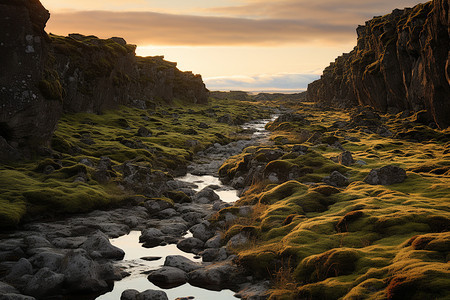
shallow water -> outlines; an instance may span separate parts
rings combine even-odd
[[[177,178],[178,180],[191,183],[194,183],[197,187],[192,189],[196,190],[194,191],[199,191],[208,186],[214,185],[220,187],[214,192],[219,195],[220,199],[225,202],[229,203],[237,201],[239,198],[237,195],[237,190],[230,187],[225,186],[220,182],[219,178],[209,175],[194,175],[189,173],[182,177]]]
[[[197,300],[219,300],[236,299],[232,290],[213,291],[196,287],[187,284],[171,289],[163,289],[156,286],[150,282],[144,272],[155,270],[163,266],[166,256],[171,255],[181,255],[191,260],[196,261],[194,254],[186,253],[178,249],[175,244],[171,244],[152,248],[144,248],[139,242],[140,231],[132,231],[130,234],[111,240],[111,243],[125,251],[125,258],[116,264],[122,267],[132,275],[114,283],[114,287],[112,291],[96,298],[98,300],[119,300],[123,291],[127,289],[134,289],[142,292],[148,289],[163,290],[171,300],[181,297],[193,297]],[[208,186],[216,186],[215,192],[217,193],[222,201],[230,203],[237,201],[239,198],[237,195],[238,191],[221,183],[218,177],[207,175],[195,175],[189,174],[176,179],[178,180],[196,184],[195,191],[199,191]],[[270,121],[276,119],[275,118],[255,121],[242,125],[242,129],[249,129],[254,130],[252,137],[255,141],[261,141],[267,138],[268,133],[265,129],[265,125]],[[151,261],[142,259],[144,257],[153,257],[159,258]]]
[[[117,263],[117,265],[125,267],[130,276],[114,283],[114,287],[112,291],[95,298],[98,300],[119,300],[122,292],[128,289],[134,289],[142,292],[148,289],[159,290],[163,290],[171,300],[181,297],[185,297],[194,296],[196,300],[217,300],[236,299],[232,290],[212,291],[192,286],[187,284],[171,289],[163,289],[156,286],[150,282],[144,272],[157,269],[163,266],[166,255],[181,255],[193,261],[199,261],[194,258],[194,254],[184,252],[178,249],[175,244],[171,244],[164,246],[160,246],[152,248],[144,248],[139,242],[140,231],[131,231],[128,235],[122,236],[118,238],[110,240],[113,245],[118,247],[125,251],[125,256],[123,261]],[[161,257],[160,259],[152,261],[143,260],[142,257]]]

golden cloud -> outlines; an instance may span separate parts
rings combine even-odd
[[[168,14],[148,12],[122,12],[100,11],[78,11],[76,12],[59,12],[52,14],[47,31],[57,34],[79,33],[84,34],[91,34],[103,37],[119,36],[123,37],[129,42],[141,45],[195,45],[200,46],[217,45],[253,45],[272,46],[290,44],[305,44],[313,42],[338,44],[348,42],[355,38],[355,24],[340,24],[320,22],[312,20],[272,19],[256,19],[225,17],[212,17]]]

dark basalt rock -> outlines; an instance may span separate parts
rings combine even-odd
[[[175,98],[192,103],[207,103],[209,93],[200,76],[189,72],[182,72],[176,68],[176,63],[165,61],[162,56],[152,57],[136,57],[135,46],[127,44],[123,38],[98,39],[94,36],[85,36],[78,34],[71,34],[67,37],[49,35],[43,30],[51,14],[37,0],[0,0],[0,20],[9,20],[0,26],[0,39],[2,43],[0,50],[0,161],[18,160],[41,152],[39,148],[48,148],[58,120],[64,112],[85,112],[100,113],[107,109],[114,109],[122,105],[126,105],[141,108],[151,107],[153,99],[160,99],[169,103]],[[84,136],[82,142],[88,144],[95,142]],[[150,132],[139,132],[139,136],[149,136]]]
[[[44,8],[38,0],[13,0],[9,1],[1,0],[0,5],[0,20],[9,20],[0,26],[0,39],[2,43],[0,50],[0,133],[2,140],[0,144],[0,160],[20,159],[21,155],[17,149],[22,150],[23,154],[29,155],[31,150],[37,151],[40,146],[47,146],[62,110],[61,95],[61,89],[54,75],[49,72],[53,66],[49,60],[50,40],[44,30],[45,25],[50,16],[49,12]]]
[[[367,183],[373,185],[388,185],[396,183],[402,183],[406,178],[406,171],[399,167],[390,165],[377,169],[372,169],[364,180]]]
[[[449,19],[449,5],[447,0],[436,0],[402,10],[396,9],[392,13],[382,17],[376,17],[357,28],[357,46],[350,52],[339,57],[324,70],[321,79],[309,84],[307,94],[308,101],[313,101],[322,106],[351,107],[358,105],[367,105],[383,112],[396,113],[400,111],[428,111],[420,116],[420,121],[427,122],[433,120],[441,129],[450,126],[450,90],[448,68],[450,62],[448,54],[450,47],[450,41],[448,29]]]

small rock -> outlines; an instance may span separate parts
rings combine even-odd
[[[145,127],[144,128],[143,126],[139,128],[137,132],[137,135],[141,137],[150,137],[152,136],[152,132]]]
[[[201,203],[205,204],[214,202],[218,200],[220,200],[220,198],[214,191],[214,190],[208,187],[206,187],[194,195],[193,200],[197,203]]]
[[[52,165],[48,165],[44,167],[43,173],[47,175],[52,173],[56,170],[55,169]]]
[[[137,300],[137,298],[140,293],[139,291],[132,289],[128,289],[124,291],[123,291],[121,295],[120,300]]]
[[[144,257],[141,257],[142,260],[149,261],[154,261],[162,259],[162,257],[152,256],[148,256]]]
[[[323,181],[327,184],[337,187],[343,187],[348,185],[349,183],[349,182],[348,178],[343,175],[339,172],[337,171],[333,171],[330,175],[330,176],[324,178]]]
[[[307,152],[308,151],[308,147],[303,145],[295,145],[292,147],[292,151],[294,152],[298,152],[303,154]]]
[[[393,165],[389,165],[381,168],[376,169],[372,169],[364,180],[367,183],[373,185],[388,185],[398,183],[402,183],[406,179],[407,175],[405,170],[399,167]]]
[[[152,290],[149,289],[139,294],[137,300],[168,300],[167,294],[164,291]]]
[[[241,246],[245,245],[249,241],[248,236],[242,233],[239,233],[231,238],[228,242],[226,246],[227,249],[234,249]]]
[[[364,161],[362,160],[358,160],[354,163],[361,166],[366,165],[368,164]]]
[[[350,166],[351,165],[355,162],[352,156],[351,152],[347,151],[345,151],[337,156],[337,161],[338,163],[346,166]]]
[[[167,294],[166,293],[162,291],[152,290],[147,290],[141,293],[136,290],[132,289],[128,289],[123,292],[121,296],[120,300],[168,300]]]
[[[79,162],[79,163],[89,167],[92,167],[93,169],[94,165],[94,164],[90,159],[86,158],[82,158]]]

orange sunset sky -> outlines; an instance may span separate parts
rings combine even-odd
[[[356,27],[374,16],[389,13],[395,8],[411,7],[421,2],[416,0],[284,0],[278,1],[266,0],[95,0],[41,0],[42,4],[50,11],[51,17],[46,28],[46,32],[64,35],[71,33],[91,34],[103,38],[118,36],[125,38],[127,42],[138,45],[137,54],[143,56],[164,55],[167,60],[176,61],[183,72],[188,70],[201,74],[208,88],[214,90],[283,91],[291,92],[305,89],[308,83],[318,78],[324,68],[338,56],[345,52],[349,52],[356,44]]]

